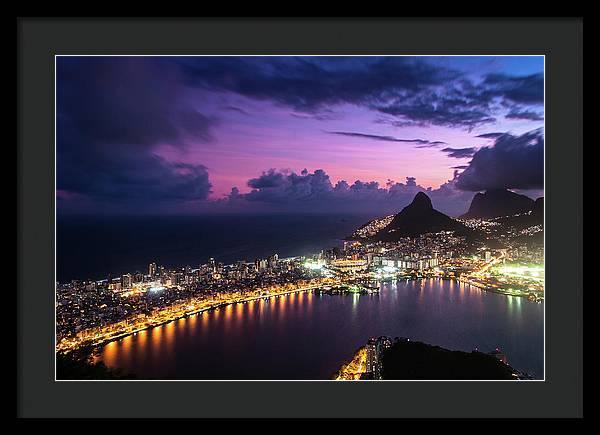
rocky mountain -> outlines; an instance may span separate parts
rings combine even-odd
[[[375,234],[375,239],[386,241],[394,241],[404,237],[414,237],[426,233],[444,231],[455,231],[461,234],[470,235],[471,231],[466,226],[433,208],[430,198],[424,192],[419,192],[414,198],[412,202],[398,213],[393,218],[389,224]]]
[[[524,213],[532,210],[534,206],[534,201],[529,197],[515,193],[505,189],[488,190],[484,193],[477,193],[474,197],[469,208],[468,212],[461,216],[461,218],[480,218],[485,219],[506,216],[510,216],[521,213]]]

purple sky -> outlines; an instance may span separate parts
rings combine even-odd
[[[543,57],[149,57],[58,57],[57,62],[57,189],[59,213],[162,213],[342,211],[357,212],[367,207],[386,213],[404,205],[416,191],[429,189],[435,207],[454,215],[464,212],[475,191],[498,187],[524,190],[534,197],[542,195],[540,173],[543,156]],[[519,167],[505,164],[517,158]],[[477,137],[500,132],[504,136]]]

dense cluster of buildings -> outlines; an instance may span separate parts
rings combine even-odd
[[[118,278],[109,277],[99,281],[84,281],[74,280],[68,283],[57,283],[56,312],[57,339],[86,329],[111,324],[139,314],[145,315],[172,305],[184,302],[193,298],[208,298],[219,299],[221,296],[295,283],[313,278],[316,274],[302,266],[301,259],[288,259],[281,261],[276,254],[264,259],[258,259],[252,263],[240,262],[230,265],[219,264],[212,258],[206,263],[194,269],[189,266],[171,269],[151,263],[146,274],[137,272],[124,274]]]
[[[431,233],[412,238],[408,237],[400,239],[396,242],[369,241],[365,240],[360,241],[352,240],[344,242],[343,248],[334,248],[321,251],[318,255],[312,257],[312,265],[322,266],[328,270],[340,275],[351,274],[369,275],[378,271],[395,272],[400,272],[407,275],[422,276],[442,272],[443,265],[452,264],[452,260],[463,258],[467,252],[475,252],[465,241],[464,237],[457,236],[447,230],[437,233]],[[314,266],[315,270],[321,268]]]
[[[374,236],[390,224],[393,219],[395,215],[390,215],[380,218],[374,219],[366,224],[355,231],[354,236],[360,239],[364,239],[369,238]]]

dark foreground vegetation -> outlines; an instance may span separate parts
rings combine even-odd
[[[518,374],[513,368],[490,355],[479,352],[470,352],[453,351],[419,342],[401,341],[395,343],[389,348],[384,351],[382,358],[382,379],[441,380],[495,380],[500,379],[513,380],[518,379]]]
[[[135,379],[135,376],[123,373],[122,371],[109,368],[102,362],[94,362],[92,356],[87,354],[73,352],[68,354],[64,354],[60,353],[56,355],[56,378],[59,380],[90,380]]]

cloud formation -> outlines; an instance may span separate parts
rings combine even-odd
[[[496,96],[501,96],[512,102],[520,104],[543,104],[544,100],[544,78],[543,73],[532,74],[532,75],[517,77],[504,74],[491,74],[487,76],[483,83],[486,93]]]
[[[543,115],[534,111],[526,110],[512,109],[508,114],[504,116],[509,119],[519,119],[537,121],[543,121],[544,119]]]
[[[239,207],[285,212],[299,212],[322,213],[342,212],[378,215],[397,212],[411,202],[417,192],[424,192],[428,194],[437,208],[442,211],[455,216],[462,214],[467,210],[473,196],[471,192],[462,191],[454,188],[455,178],[442,185],[438,189],[426,188],[418,185],[414,177],[406,177],[405,183],[389,180],[384,187],[377,182],[356,180],[351,184],[344,180],[339,181],[333,185],[328,174],[321,169],[310,172],[305,169],[299,173],[288,170],[269,169],[257,177],[249,180],[247,184],[253,190],[242,195],[235,186],[229,195],[219,202],[223,209]]]
[[[188,85],[214,91],[228,91],[259,100],[268,100],[291,108],[298,112],[295,116],[309,116],[324,120],[329,119],[331,107],[344,104],[361,106],[392,117],[391,123],[398,126],[413,125],[436,125],[469,129],[495,122],[497,114],[515,105],[537,105],[543,103],[543,74],[537,74],[519,77],[491,73],[478,83],[459,70],[432,64],[416,57],[250,57],[188,58],[171,60],[180,67]]]
[[[329,131],[328,133],[332,134],[345,136],[362,138],[380,141],[396,142],[413,143],[420,145],[425,145],[436,146],[440,145],[445,144],[445,142],[439,141],[431,141],[423,139],[406,139],[398,138],[391,136],[360,133],[353,132],[333,131]]]
[[[204,58],[177,58],[173,61],[180,65],[188,80],[188,84],[213,90],[225,90],[253,98],[273,100],[302,112],[313,112],[322,107],[342,103],[364,103],[369,99],[381,96],[391,89],[398,91],[414,92],[429,85],[438,85],[457,76],[457,72],[428,65],[415,58],[395,57],[367,58],[345,57],[238,57]]]
[[[448,157],[457,158],[465,158],[472,157],[477,149],[473,147],[461,148],[455,148],[447,147],[443,149],[440,151],[447,153]]]
[[[178,72],[170,66],[141,58],[111,58],[109,62],[104,58],[80,58],[62,57],[57,59],[57,74],[61,79],[57,83],[57,189],[90,199],[111,200],[130,202],[149,200],[204,200],[212,188],[204,165],[169,161],[153,153],[158,145],[167,145],[184,150],[191,143],[213,141],[212,129],[218,120],[201,113],[185,100],[181,87],[181,78]]]
[[[505,134],[497,138],[492,146],[482,147],[474,155],[467,168],[459,174],[455,184],[458,189],[470,191],[480,191],[490,189],[506,188],[515,189],[543,189],[544,159],[544,138],[542,129],[538,129],[519,136],[514,136],[510,134]]]

